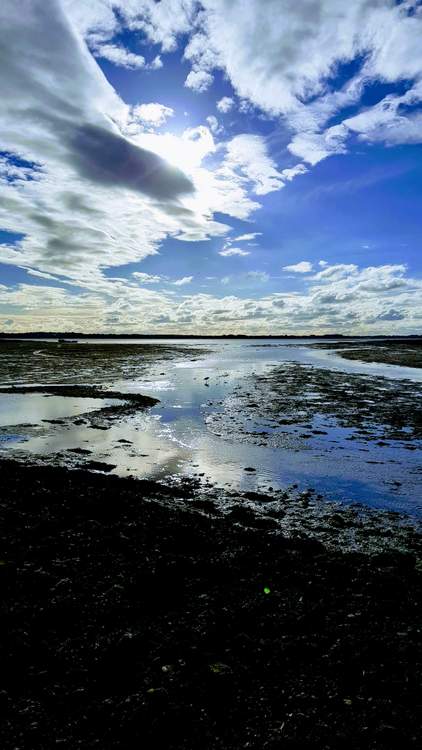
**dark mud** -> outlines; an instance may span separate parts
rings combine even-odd
[[[2,591],[0,698],[2,709],[1,747],[5,750],[64,748],[166,748],[173,750],[264,748],[326,749],[343,747],[377,749],[418,747],[420,733],[420,579],[414,554],[391,552],[371,556],[330,551],[313,539],[288,539],[270,529],[244,528],[227,516],[203,515],[214,506],[212,495],[203,496],[193,482],[182,482],[179,487],[167,488],[156,483],[2,462],[0,587]]]
[[[0,383],[4,385],[9,384],[74,382],[76,372],[78,383],[108,383],[122,379],[128,380],[141,378],[152,368],[164,365],[166,361],[185,358],[196,359],[206,350],[186,345],[146,344],[93,343],[88,341],[77,343],[61,343],[54,341],[26,341],[0,340]]]
[[[342,343],[340,349],[338,343],[312,345],[326,349],[334,349],[338,355],[346,359],[366,362],[370,362],[395,365],[418,368],[422,368],[422,339],[415,340],[395,341],[371,341],[363,345],[357,342]]]
[[[421,445],[422,435],[422,385],[411,381],[392,380],[384,377],[351,374],[289,362],[271,369],[267,373],[246,378],[242,385],[236,388],[233,395],[218,406],[225,407],[211,413],[207,419],[207,424],[212,431],[223,435],[228,433],[260,444],[276,446],[297,444],[328,433],[335,426],[351,429],[350,439],[360,440],[364,443],[373,440],[388,442],[393,441],[412,450]]]
[[[38,393],[66,397],[82,398],[103,399],[114,399],[127,401],[140,407],[149,407],[159,403],[159,399],[157,399],[136,393],[124,393],[119,391],[107,390],[96,386],[82,385],[38,385],[34,386],[20,386],[0,387],[0,393],[19,394]]]

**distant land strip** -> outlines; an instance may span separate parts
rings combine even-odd
[[[44,332],[37,331],[20,333],[0,332],[0,339],[28,339],[35,338],[68,340],[69,339],[137,339],[141,340],[156,339],[193,339],[197,340],[216,339],[301,339],[330,339],[355,340],[371,340],[376,339],[401,341],[422,339],[422,334],[396,335],[384,335],[380,334],[364,335],[347,335],[339,333],[321,334],[304,334],[300,335],[288,334],[269,334],[265,335],[233,334],[210,335],[192,334],[127,334],[64,332],[56,332],[52,331]]]

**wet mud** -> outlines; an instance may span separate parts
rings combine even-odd
[[[338,344],[313,345],[319,348],[330,349],[334,349],[338,355],[346,359],[365,362],[387,364],[418,368],[422,368],[422,339],[408,339],[404,341],[371,341],[363,345],[357,341],[346,343],[339,348]]]
[[[387,549],[369,554],[329,549],[314,538],[287,537],[269,524],[253,523],[253,512],[243,504],[268,502],[268,496],[252,492],[238,497],[236,518],[218,509],[218,494],[203,491],[194,481],[182,481],[179,487],[57,468],[28,467],[7,460],[0,464],[2,482],[0,583],[2,598],[0,669],[1,747],[6,749],[92,748],[165,747],[171,750],[311,748],[416,748],[419,742],[421,651],[421,577],[416,549]],[[341,527],[341,511],[331,514],[331,524]]]
[[[271,368],[264,374],[251,376],[235,388],[233,394],[222,403],[209,404],[215,408],[207,418],[208,428],[219,434],[234,433],[240,439],[276,446],[299,444],[328,434],[334,426],[351,430],[348,439],[361,441],[364,445],[370,441],[393,441],[406,448],[414,450],[422,445],[422,385],[416,382],[392,380],[384,377],[353,374],[288,362]]]
[[[168,361],[185,358],[196,359],[204,352],[201,348],[186,345],[146,344],[94,343],[87,341],[76,343],[49,341],[26,341],[0,340],[0,384],[5,385],[9,384],[18,385],[33,383],[51,384],[68,382],[73,383],[77,372],[77,383],[91,385],[95,383],[107,384],[120,379],[129,380],[141,377],[152,367],[158,367]]]

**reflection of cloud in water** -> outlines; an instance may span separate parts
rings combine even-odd
[[[64,426],[50,426],[12,450],[23,457],[26,451],[44,456],[62,454],[60,461],[83,466],[84,461],[97,460],[117,465],[114,473],[165,480],[176,474],[202,474],[216,485],[228,485],[241,490],[261,490],[269,487],[282,488],[297,482],[302,488],[312,486],[322,493],[338,499],[360,501],[380,506],[406,509],[416,505],[417,479],[417,455],[398,453],[396,448],[383,447],[383,466],[369,465],[366,460],[373,457],[379,458],[379,447],[369,443],[366,452],[359,452],[358,443],[345,443],[349,434],[334,424],[330,426],[330,436],[315,441],[311,448],[295,450],[295,446],[273,447],[244,442],[228,429],[222,438],[208,430],[204,417],[228,407],[226,400],[242,380],[253,373],[259,374],[276,364],[289,361],[346,372],[404,376],[404,368],[377,366],[342,360],[331,353],[310,349],[302,342],[297,346],[283,344],[276,347],[252,347],[251,342],[212,342],[210,354],[200,360],[159,363],[153,363],[150,379],[120,381],[109,385],[119,389],[158,397],[161,401],[152,410],[138,413],[106,430],[99,430],[71,424]],[[93,451],[85,457],[66,452],[78,446]],[[393,494],[389,485],[397,478],[403,483],[401,489]],[[412,371],[412,380],[422,380],[422,372]],[[330,439],[338,440],[337,449],[327,445]],[[254,432],[254,422],[248,422],[248,429]],[[244,467],[254,467],[256,472],[246,472]],[[38,421],[26,415],[24,421]],[[364,477],[364,482],[357,481],[355,477]],[[318,396],[308,391],[308,398]],[[43,401],[53,404],[53,397]]]
[[[109,399],[76,398],[56,396],[49,396],[45,394],[9,394],[1,393],[0,398],[0,426],[25,424],[31,422],[41,422],[42,420],[64,418],[94,411],[113,404],[117,404],[117,401]]]

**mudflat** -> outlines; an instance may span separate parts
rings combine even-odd
[[[0,734],[2,748],[126,748],[138,743],[146,748],[305,748],[371,748],[417,747],[420,706],[421,575],[415,553],[392,550],[371,555],[330,549],[312,538],[288,538],[259,522],[253,527],[213,511],[212,498],[190,482],[172,488],[156,483],[50,467],[27,467],[5,460],[0,466],[3,492],[0,507],[3,551],[0,567],[2,598],[1,702],[3,715],[8,717]]]
[[[327,343],[320,348],[335,349],[337,354],[346,359],[367,362],[371,362],[404,366],[409,367],[422,368],[422,338],[415,338],[402,341],[390,340],[370,341],[364,344],[357,341],[341,344],[341,349],[337,344]]]

